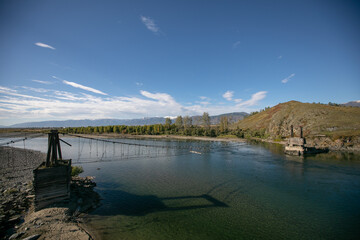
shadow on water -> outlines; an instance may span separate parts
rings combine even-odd
[[[227,204],[216,199],[208,194],[204,194],[196,196],[188,196],[170,197],[160,198],[154,195],[138,195],[130,193],[120,190],[110,190],[97,190],[98,193],[106,198],[108,202],[105,202],[102,207],[94,212],[94,214],[105,216],[125,215],[130,216],[143,216],[147,214],[155,212],[176,211],[181,211],[188,210],[209,208],[220,207],[229,207]],[[201,203],[199,204],[195,203],[191,205],[183,205],[179,203],[175,206],[167,206],[164,201],[168,202],[173,200],[179,200],[185,201],[190,200],[194,200]]]

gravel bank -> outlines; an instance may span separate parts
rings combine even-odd
[[[34,193],[32,184],[33,176],[33,170],[39,166],[46,158],[46,154],[37,151],[8,147],[0,147],[0,189],[1,193],[0,198],[0,239],[24,239],[32,236],[36,239],[93,239],[79,224],[82,220],[79,215],[97,207],[100,201],[100,197],[93,189],[96,185],[91,177],[82,178],[78,177],[73,178],[71,182],[71,198],[69,204],[58,204],[42,210],[35,212],[33,206]]]

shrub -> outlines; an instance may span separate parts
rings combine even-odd
[[[72,166],[71,169],[72,167],[71,171],[71,175],[72,177],[77,176],[84,171],[82,167],[80,166]]]

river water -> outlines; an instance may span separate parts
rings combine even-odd
[[[89,214],[87,224],[101,239],[357,239],[360,235],[360,155],[345,153],[329,153],[306,157],[291,157],[284,155],[282,146],[274,144],[231,143],[159,140],[117,140],[129,143],[140,143],[150,146],[163,146],[158,148],[129,145],[125,148],[123,145],[71,138],[63,139],[72,144],[71,148],[62,144],[64,158],[72,158],[75,165],[81,165],[84,169],[83,175],[95,176],[97,185],[95,189],[102,197],[101,206]],[[47,140],[43,138],[30,140],[25,147],[45,151]]]

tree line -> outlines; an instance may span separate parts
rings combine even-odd
[[[191,117],[187,116],[183,117],[179,115],[174,121],[167,117],[164,124],[141,125],[133,126],[124,125],[102,126],[74,127],[69,127],[62,130],[63,133],[84,134],[94,134],[111,133],[137,135],[172,135],[195,136],[217,137],[222,136],[229,136],[243,138],[257,137],[262,138],[267,137],[264,129],[257,130],[243,129],[238,128],[236,123],[230,123],[228,117],[224,116],[220,118],[220,123],[216,125],[211,125],[210,117],[208,113],[204,112],[201,119],[201,125],[193,125]]]

